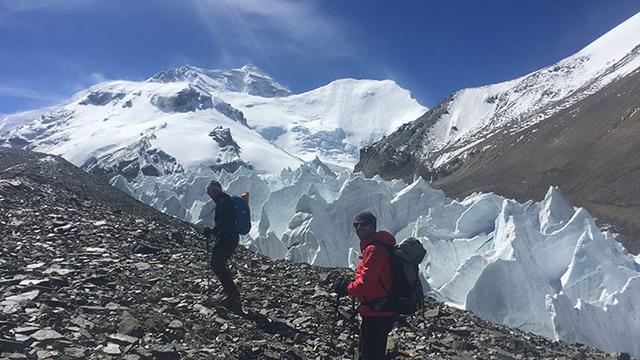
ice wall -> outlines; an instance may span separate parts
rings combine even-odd
[[[640,277],[640,264],[615,239],[612,234],[600,231],[586,210],[573,207],[556,187],[551,187],[542,201],[521,203],[493,194],[473,194],[461,201],[450,199],[420,178],[408,186],[398,181],[388,182],[378,178],[368,179],[359,174],[341,173],[337,175],[314,162],[306,164],[294,171],[286,169],[278,176],[263,176],[242,168],[232,174],[224,172],[214,173],[209,168],[197,168],[181,174],[154,178],[142,178],[130,183],[120,176],[112,180],[113,185],[166,212],[192,222],[211,225],[214,205],[203,190],[210,179],[217,178],[229,194],[249,191],[254,225],[250,234],[243,238],[243,245],[272,257],[325,266],[356,266],[359,253],[358,240],[352,228],[353,217],[361,211],[371,211],[377,216],[379,228],[393,232],[398,240],[411,236],[418,238],[427,250],[427,257],[419,267],[434,296],[455,306],[468,309],[486,319],[556,339],[593,345],[608,351],[622,351],[640,355]]]

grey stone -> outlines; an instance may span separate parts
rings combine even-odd
[[[32,338],[38,341],[48,341],[64,339],[64,336],[56,331],[51,329],[41,329],[32,334],[31,335]]]
[[[183,328],[183,324],[181,321],[177,320],[173,320],[169,323],[168,328],[176,330],[181,329]]]
[[[101,350],[105,353],[111,355],[120,355],[122,352],[119,346],[120,345],[118,345],[114,343],[109,343]]]
[[[64,348],[64,354],[77,359],[84,359],[87,353],[88,352],[86,348],[80,347],[66,347],[68,348]]]
[[[136,337],[123,334],[112,334],[108,336],[107,335],[107,339],[119,344],[124,345],[129,345],[135,343],[139,341],[139,338]]]
[[[17,334],[26,334],[28,335],[33,333],[41,329],[39,328],[41,327],[25,325],[27,326],[21,326],[13,329],[12,331]]]
[[[27,301],[33,300],[38,297],[39,293],[40,294],[39,290],[33,290],[27,292],[15,295],[9,296],[4,299],[4,301],[8,302],[21,303]]]
[[[25,349],[29,344],[28,342],[22,341],[15,341],[7,339],[0,338],[0,352],[10,352],[21,351]]]
[[[144,332],[139,321],[128,312],[123,312],[121,316],[119,325],[118,330],[119,333],[131,336],[135,336],[139,337],[144,334]]]

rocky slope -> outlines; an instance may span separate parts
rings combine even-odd
[[[15,359],[93,359],[114,358],[137,359],[155,358],[168,359],[188,358],[277,359],[337,358],[348,355],[351,342],[346,318],[350,304],[343,300],[337,327],[336,344],[331,343],[333,297],[325,290],[337,276],[348,274],[349,270],[322,268],[269,259],[241,248],[231,261],[243,294],[243,313],[232,313],[216,304],[218,284],[206,271],[203,239],[188,225],[157,212],[75,168],[61,158],[35,153],[3,149],[0,153],[0,235],[3,239],[0,263],[0,356]],[[468,312],[457,310],[429,300],[426,323],[417,318],[404,322],[394,331],[390,351],[399,358],[479,358],[514,359],[566,358],[584,359],[629,358],[624,354],[606,354],[589,347],[559,343],[481,320]]]

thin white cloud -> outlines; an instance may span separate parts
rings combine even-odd
[[[19,98],[34,100],[45,101],[59,101],[60,99],[56,96],[49,93],[46,93],[35,90],[18,87],[7,85],[0,85],[0,96],[3,96]]]
[[[99,0],[0,0],[0,26],[9,26],[21,23],[19,14],[24,13],[40,11],[70,11],[78,9],[88,8],[97,4]]]
[[[0,5],[0,9],[4,13],[13,13],[33,11],[45,9],[58,9],[67,10],[90,6],[96,1],[94,0],[9,0],[4,2]]]
[[[200,20],[208,28],[222,59],[225,61],[251,53],[269,62],[284,51],[302,53],[320,53],[324,56],[340,56],[350,53],[353,47],[349,45],[346,26],[327,16],[317,7],[316,2],[297,0],[192,0]]]
[[[94,84],[103,82],[107,80],[107,79],[103,74],[96,72],[94,72],[89,75],[89,80]]]

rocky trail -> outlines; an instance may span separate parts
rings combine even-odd
[[[335,342],[331,341],[336,296],[327,290],[337,277],[351,274],[351,270],[323,268],[270,259],[240,247],[231,262],[243,299],[243,312],[233,313],[216,303],[220,296],[219,283],[207,270],[204,239],[188,224],[164,215],[133,199],[59,158],[41,154],[2,149],[0,155],[0,358],[21,359],[320,359],[351,358],[350,350],[354,337],[349,325],[351,302],[343,298],[335,328]],[[607,354],[591,347],[561,343],[485,321],[466,311],[457,310],[428,298],[425,319],[419,316],[401,322],[392,333],[388,353],[396,358],[488,359],[625,359],[627,354]]]

